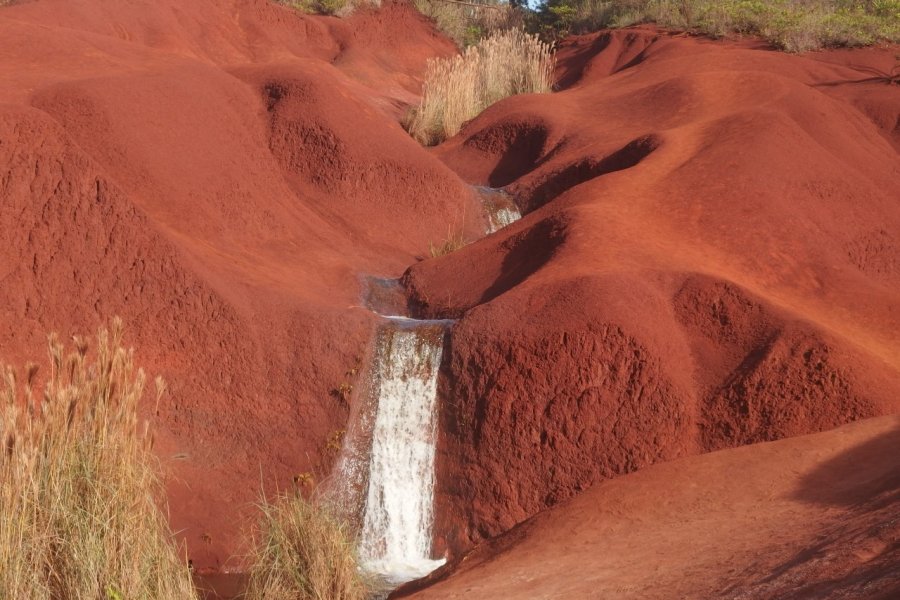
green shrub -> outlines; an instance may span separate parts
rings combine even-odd
[[[436,27],[453,40],[461,49],[477,43],[495,31],[522,27],[524,23],[524,11],[499,0],[471,0],[470,4],[462,4],[440,0],[414,0],[416,8],[435,23]]]
[[[470,47],[461,55],[446,59],[431,60],[426,71],[421,104],[413,110],[407,123],[409,132],[423,144],[434,144],[457,133],[463,124],[500,99],[517,94],[549,92],[552,84],[554,58],[550,44],[542,42],[534,35],[527,34],[518,29],[495,32],[489,37]]]

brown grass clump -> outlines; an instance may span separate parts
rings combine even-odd
[[[429,253],[432,258],[443,256],[459,250],[467,244],[463,231],[451,232],[448,227],[448,235],[444,240],[438,243],[431,242],[429,246]]]
[[[36,367],[29,366],[24,383],[20,385],[12,368],[3,366],[0,396],[0,599],[143,599],[182,600],[195,597],[189,570],[178,555],[160,505],[161,491],[151,454],[152,436],[138,423],[137,410],[146,377],[133,367],[133,352],[121,347],[122,323],[115,319],[111,330],[100,329],[94,361],[88,359],[86,341],[76,337],[74,351],[67,353],[54,335],[50,337],[50,370],[40,399],[32,393]],[[157,393],[162,393],[162,381],[157,379]]]
[[[369,583],[358,568],[354,537],[348,525],[332,513],[327,506],[306,499],[299,494],[280,497],[275,503],[262,503],[261,539],[258,545],[245,600],[366,600],[370,591]]]
[[[494,32],[491,36],[468,48],[463,54],[447,59],[431,60],[426,71],[421,105],[412,112],[407,126],[412,136],[424,144],[434,144],[456,134],[464,123],[498,100],[517,94],[550,92],[554,61],[552,47],[535,36],[518,29]]]

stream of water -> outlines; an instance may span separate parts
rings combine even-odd
[[[359,553],[364,568],[395,585],[424,576],[445,562],[431,557],[434,498],[437,380],[447,323],[437,321],[416,321],[405,319],[387,319],[379,330],[375,373],[378,403],[374,421],[368,483]]]
[[[508,193],[498,189],[486,187],[476,187],[476,191],[480,197],[487,219],[487,234],[496,232],[521,218],[521,214],[519,209]]]
[[[386,313],[405,313],[405,295],[397,280],[367,278],[366,301],[368,308],[380,316],[369,386],[359,399],[359,405],[345,439],[345,450],[338,467],[347,492],[348,506],[362,505],[359,552],[362,568],[391,587],[422,577],[445,563],[445,558],[434,558],[432,550],[434,514],[435,461],[437,430],[437,383],[445,337],[453,320],[420,320]],[[520,218],[518,208],[508,195],[499,190],[476,188],[486,215],[487,233],[492,233]]]

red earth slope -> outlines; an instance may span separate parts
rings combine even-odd
[[[309,471],[324,476],[348,416],[347,400],[332,391],[353,382],[350,373],[366,355],[374,318],[360,307],[360,272],[396,276],[446,232],[447,223],[475,222],[474,196],[452,171],[413,142],[396,121],[402,105],[416,95],[426,58],[455,51],[418,13],[401,4],[388,3],[377,13],[361,12],[348,19],[308,17],[264,0],[137,1],[41,0],[0,9],[0,356],[15,365],[42,356],[47,332],[87,333],[114,315],[122,315],[140,363],[170,383],[155,420],[159,453],[168,472],[172,526],[186,539],[195,567],[217,567],[240,553],[260,490],[290,489],[293,475]]]
[[[514,97],[493,105],[435,153],[470,182],[506,187],[528,213],[521,221],[454,254],[413,265],[403,278],[411,298],[424,315],[463,317],[454,328],[442,389],[444,408],[438,470],[438,546],[458,550],[494,535],[601,480],[681,456],[826,430],[853,420],[896,412],[900,403],[900,162],[895,146],[900,108],[900,88],[870,73],[889,72],[895,48],[792,56],[745,44],[714,42],[640,29],[575,38],[560,49],[560,93]]]
[[[900,480],[900,418],[884,417],[859,422],[828,432],[678,460],[600,484],[577,497],[539,515],[483,545],[441,573],[431,575],[432,586],[413,594],[418,582],[395,596],[420,600],[457,598],[610,599],[728,598],[745,600],[804,599],[855,599],[886,600],[900,596]]]

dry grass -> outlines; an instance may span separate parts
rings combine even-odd
[[[19,384],[12,369],[5,366],[0,394],[0,563],[0,598],[21,599],[184,600],[195,596],[188,567],[179,558],[160,505],[161,491],[151,452],[152,438],[138,422],[137,409],[146,377],[133,367],[133,353],[121,348],[122,322],[115,320],[111,330],[100,329],[94,360],[89,360],[86,341],[76,338],[74,351],[68,353],[53,335],[50,339],[50,370],[41,396],[32,393],[36,368],[29,365],[24,382]],[[162,393],[162,382],[157,379],[157,392]]]
[[[429,245],[429,253],[432,258],[443,256],[459,250],[467,244],[464,235],[462,231],[452,232],[448,227],[448,235],[444,240],[438,243],[431,242]]]
[[[281,497],[274,503],[262,503],[261,541],[258,545],[245,600],[365,600],[370,594],[369,584],[358,568],[354,536],[346,523],[331,514],[326,506],[306,500],[299,494]]]
[[[551,88],[554,59],[551,46],[518,29],[496,32],[456,57],[430,61],[425,75],[422,103],[411,114],[407,124],[411,135],[424,144],[432,145],[456,134],[464,123],[498,100],[517,94],[549,92]]]
[[[541,8],[536,27],[542,29],[544,35],[550,37],[594,31],[607,27],[620,27],[642,22],[654,22],[665,27],[694,31],[716,37],[739,34],[758,35],[785,51],[798,52],[836,46],[865,46],[883,41],[900,43],[900,0],[610,0],[548,0]]]

